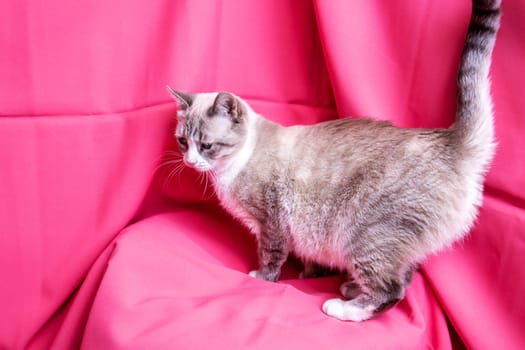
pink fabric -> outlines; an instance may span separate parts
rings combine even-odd
[[[240,227],[225,216],[203,207],[198,212],[192,209],[180,209],[172,213],[155,216],[129,227],[118,239],[114,255],[110,262],[92,308],[82,346],[87,349],[117,348],[124,349],[166,348],[187,349],[207,349],[211,347],[222,349],[268,348],[314,349],[325,348],[328,340],[331,344],[351,344],[357,348],[384,348],[386,344],[409,349],[438,348],[450,348],[450,341],[444,316],[421,276],[417,277],[406,299],[397,306],[395,310],[373,321],[361,324],[345,323],[327,317],[320,310],[323,300],[334,296],[339,284],[339,278],[324,278],[312,280],[298,280],[296,271],[291,263],[279,284],[266,283],[247,276],[246,272],[256,264],[253,252],[255,248],[254,242],[249,235],[233,236],[231,231],[241,231]]]
[[[296,262],[288,262],[282,282],[271,284],[248,278],[245,273],[256,266],[254,238],[220,211],[214,198],[191,170],[172,177],[168,167],[157,168],[169,148],[175,109],[163,87],[167,84],[186,91],[231,90],[250,101],[256,110],[284,124],[310,123],[349,114],[391,120],[399,125],[420,127],[447,126],[453,121],[456,69],[470,13],[469,0],[416,1],[309,1],[281,0],[252,1],[156,0],[124,2],[107,1],[22,1],[0,1],[0,278],[0,349],[210,348],[317,348],[446,349],[465,346],[476,349],[519,349],[525,347],[525,308],[521,298],[525,291],[521,260],[525,252],[525,157],[523,142],[525,103],[522,97],[525,78],[522,68],[525,4],[518,0],[504,0],[504,15],[492,66],[492,89],[495,103],[498,153],[488,177],[484,207],[470,238],[443,253],[429,259],[407,292],[407,298],[391,311],[374,320],[359,324],[338,322],[321,314],[321,301],[337,294],[337,277],[298,281]]]

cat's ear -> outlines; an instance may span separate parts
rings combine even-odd
[[[243,113],[243,109],[241,104],[239,100],[233,95],[227,92],[219,92],[215,99],[212,110],[216,114],[221,114],[227,116],[229,116],[234,123],[240,123],[242,119]]]
[[[184,111],[188,109],[191,105],[193,102],[194,98],[194,94],[178,91],[169,86],[165,86],[170,94],[175,101],[177,101],[179,108]]]

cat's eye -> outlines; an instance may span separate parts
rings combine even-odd
[[[186,138],[182,137],[178,137],[177,139],[178,143],[182,146],[187,147],[188,145]]]
[[[212,144],[210,143],[202,143],[201,146],[201,150],[210,150],[212,148]]]

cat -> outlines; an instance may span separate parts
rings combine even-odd
[[[342,271],[349,278],[339,287],[344,300],[336,298],[325,301],[321,309],[328,315],[341,320],[363,321],[389,309],[403,298],[415,270],[425,257],[449,246],[466,235],[472,226],[481,203],[484,178],[495,152],[495,140],[489,78],[489,66],[501,15],[501,0],[473,0],[473,9],[457,79],[457,109],[455,122],[449,129],[423,129],[401,128],[384,121],[346,118],[311,125],[281,126],[254,112],[247,102],[230,92],[198,93],[179,92],[168,86],[169,93],[178,103],[176,139],[186,165],[202,172],[211,174],[216,193],[223,207],[246,225],[257,238],[258,244],[259,269],[248,273],[255,278],[277,282],[283,264],[291,251],[304,261],[303,278],[321,274],[323,267]]]

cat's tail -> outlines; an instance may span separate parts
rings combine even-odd
[[[456,119],[453,129],[455,136],[459,138],[460,143],[467,149],[474,152],[477,157],[481,157],[485,166],[491,161],[495,149],[494,134],[494,121],[490,91],[489,69],[497,32],[499,28],[501,13],[501,0],[473,0],[472,13],[459,69],[457,81],[457,106]]]

